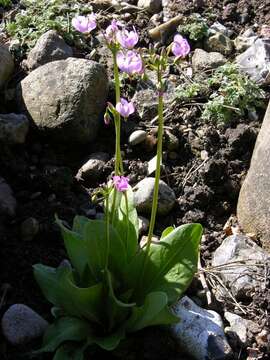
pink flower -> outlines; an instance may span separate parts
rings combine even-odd
[[[172,44],[172,50],[173,54],[177,57],[184,57],[188,55],[190,51],[190,46],[187,40],[180,35],[178,34],[177,34],[174,36],[174,40]]]
[[[116,108],[117,112],[123,117],[126,118],[133,113],[134,113],[135,109],[133,104],[132,102],[128,102],[126,99],[122,98],[121,98],[119,103],[116,104]]]
[[[114,176],[113,178],[113,182],[115,187],[119,192],[123,192],[127,190],[128,190],[129,180],[127,177],[121,176]]]
[[[117,54],[117,64],[120,70],[129,74],[130,75],[137,73],[140,74],[143,70],[143,64],[141,56],[136,52],[130,50],[126,52],[120,51]]]
[[[77,16],[72,19],[72,24],[74,28],[78,31],[82,33],[88,33],[92,31],[92,30],[96,28],[96,15],[93,13],[87,16]]]
[[[109,125],[111,120],[110,115],[106,112],[104,115],[104,123],[105,125]]]
[[[118,31],[116,35],[118,41],[122,47],[127,49],[131,49],[138,43],[139,37],[134,27],[132,31],[129,31],[125,29],[121,31]]]
[[[117,21],[118,20],[113,19],[110,25],[106,28],[105,32],[105,36],[106,40],[110,43],[114,41],[115,41],[115,37],[118,30],[119,32],[119,26],[122,26],[121,22]]]

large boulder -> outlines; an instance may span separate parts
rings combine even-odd
[[[40,37],[37,42],[35,46],[29,53],[27,59],[27,67],[32,70],[40,66],[53,61],[67,59],[68,57],[72,57],[73,53],[72,48],[66,44],[63,38],[54,30],[49,30]]]
[[[18,89],[19,104],[28,114],[38,129],[50,131],[52,135],[56,135],[59,142],[68,142],[73,141],[82,143],[86,143],[94,140],[98,130],[100,122],[100,115],[104,108],[108,90],[108,80],[104,67],[96,62],[83,59],[67,58],[69,59],[51,62],[39,67],[30,73],[26,78],[22,80]]]
[[[11,75],[14,69],[14,64],[13,59],[7,47],[3,45],[0,44],[0,88],[2,88],[3,87],[5,83]]]
[[[254,233],[261,237],[264,248],[270,251],[270,191],[270,169],[269,165],[270,153],[270,105],[269,103],[263,122],[261,129],[258,136],[252,158],[250,168],[241,189],[238,201],[237,213],[240,224],[246,233]]]

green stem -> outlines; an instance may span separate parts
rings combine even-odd
[[[121,146],[120,148],[121,142],[121,124],[120,115],[117,111],[114,117],[115,125],[116,140],[115,149],[115,175],[119,175],[123,173],[123,169],[121,153]],[[116,101],[116,105],[119,101],[120,103],[120,85],[119,72],[116,60],[116,55],[117,53],[114,49],[113,53],[114,71],[115,89]]]
[[[146,249],[146,255],[148,254],[153,235],[155,223],[158,204],[158,200],[159,184],[161,170],[162,152],[163,125],[163,94],[159,92],[158,101],[158,133],[157,154],[156,169],[155,176],[155,180],[153,198],[151,216],[150,222],[147,242]],[[161,72],[158,68],[158,84],[160,88],[162,79],[161,78]]]
[[[124,195],[125,199],[126,213],[126,230],[127,228],[126,237],[126,247],[128,247],[129,235],[129,213],[128,200],[127,193],[125,190]]]
[[[109,229],[110,225],[109,212],[109,204],[108,195],[106,195],[105,200],[105,208],[106,226],[106,240],[107,246],[106,246],[105,269],[108,269],[109,254],[110,250],[110,238],[109,233],[110,233]]]

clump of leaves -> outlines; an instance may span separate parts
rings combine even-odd
[[[169,227],[164,231],[158,244],[151,244],[148,252],[138,246],[138,222],[137,213],[134,207],[132,190],[128,189],[127,194],[114,191],[109,196],[106,220],[90,220],[82,216],[76,216],[71,229],[58,219],[57,221],[61,228],[67,253],[71,263],[54,268],[39,264],[34,266],[35,277],[45,296],[54,306],[52,311],[56,321],[48,327],[43,340],[43,348],[38,352],[55,352],[54,360],[84,359],[84,351],[90,346],[96,344],[108,351],[115,349],[127,333],[135,332],[148,326],[172,324],[180,320],[171,312],[170,306],[183,294],[196,272],[202,227],[198,224],[187,224],[177,228]]]
[[[8,22],[6,26],[6,30],[10,36],[20,40],[21,44],[29,48],[33,47],[38,38],[44,33],[49,30],[57,30],[70,45],[75,44],[80,47],[86,47],[86,43],[83,36],[73,29],[71,25],[71,20],[74,15],[80,11],[82,14],[91,12],[92,10],[84,1],[62,0],[22,0],[20,4],[26,9],[18,13],[13,21]]]
[[[265,93],[257,84],[246,75],[241,73],[235,64],[228,63],[216,69],[213,75],[208,80],[208,84],[214,91],[211,95],[209,100],[205,105],[204,110],[202,114],[202,118],[208,120],[214,120],[218,122],[225,122],[230,120],[237,115],[243,116],[247,112],[256,110],[256,108],[263,107],[264,105],[263,99],[265,98]]]
[[[185,18],[185,22],[178,27],[178,32],[186,36],[190,39],[196,41],[200,40],[207,36],[208,32],[208,26],[204,18],[202,18],[199,14],[195,14]]]
[[[189,84],[182,84],[177,87],[175,93],[176,98],[180,99],[181,100],[187,100],[196,98],[204,95],[207,91],[207,85],[202,81],[198,82],[193,82]]]
[[[4,7],[8,7],[12,5],[12,1],[10,0],[0,0],[0,6]]]

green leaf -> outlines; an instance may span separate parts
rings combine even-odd
[[[136,209],[134,205],[133,192],[130,186],[126,192],[126,193],[119,192],[115,189],[112,190],[109,196],[109,212],[111,220],[113,227],[117,230],[120,235],[127,253],[127,257],[128,263],[135,254],[138,249],[138,245],[139,223]]]
[[[86,242],[86,252],[88,260],[88,264],[92,274],[94,278],[98,281],[102,281],[104,276],[104,270],[106,266],[106,255],[108,247],[106,226],[106,222],[102,220],[89,220],[84,229],[84,238]],[[112,273],[116,276],[121,278],[122,274],[125,273],[127,262],[126,252],[123,244],[121,239],[115,229],[111,225],[109,228],[109,268]]]
[[[168,299],[166,293],[162,292],[152,292],[146,296],[144,304],[138,308],[137,306],[132,309],[132,314],[130,318],[127,323],[127,331],[132,332],[137,331],[146,327],[156,325],[166,325],[178,322],[179,320],[176,316],[171,313],[167,305]]]
[[[57,320],[47,328],[43,338],[43,343],[42,347],[38,352],[54,352],[63,342],[70,341],[83,341],[91,336],[91,330],[89,322],[85,320],[77,318],[71,317],[64,317]]]
[[[44,295],[54,306],[62,308],[67,313],[72,316],[83,318],[86,318],[91,321],[102,324],[102,316],[104,300],[103,291],[103,285],[100,283],[87,288],[82,288],[78,287],[74,284],[74,280],[72,270],[65,267],[61,267],[56,269],[39,264],[34,266],[34,275]]]
[[[84,352],[86,348],[87,348],[89,344],[87,343],[86,345],[78,347],[77,345],[77,347],[73,345],[69,344],[62,345],[57,351],[54,356],[53,360],[84,360]]]
[[[168,233],[171,233],[175,228],[173,226],[169,226],[171,227],[168,227],[162,232],[160,240],[161,239],[162,239],[168,235],[170,234]]]
[[[202,226],[199,224],[187,224],[179,227],[170,232],[170,233],[156,244],[151,244],[148,256],[145,262],[145,250],[141,251],[134,259],[127,272],[126,282],[130,288],[136,287],[133,296],[134,301],[141,304],[147,294],[156,291],[163,291],[168,295],[169,303],[176,301],[184,292],[190,283],[197,269],[198,256],[199,250],[199,245],[202,234]]]
[[[121,340],[125,338],[125,331],[124,327],[120,327],[120,328],[111,334],[110,335],[98,338],[95,338],[95,343],[105,350],[110,351],[114,350],[119,344]]]
[[[73,229],[71,230],[64,226],[63,222],[56,216],[56,223],[60,226],[65,245],[66,250],[69,258],[73,266],[76,270],[81,278],[83,278],[87,267],[88,267],[88,262],[86,248],[86,243],[83,238],[82,233],[83,235],[83,230],[87,223],[85,218],[77,216],[74,219]],[[88,280],[92,280],[90,276]],[[92,281],[93,284],[93,278]]]

